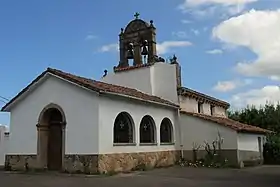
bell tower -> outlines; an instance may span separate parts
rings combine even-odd
[[[141,65],[145,63],[147,64],[151,64],[155,62],[156,54],[156,29],[153,24],[152,20],[148,23],[138,18],[140,14],[137,11],[134,16],[136,18],[127,25],[125,29],[121,28],[121,32],[119,35],[119,45],[120,59],[119,64],[116,68],[122,68],[132,66],[137,66]],[[129,64],[129,59],[133,59],[133,64]]]

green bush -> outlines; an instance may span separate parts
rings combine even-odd
[[[278,135],[270,135],[272,136],[268,136],[266,144],[264,146],[263,157],[264,155],[264,163],[267,164],[280,164],[280,136]]]

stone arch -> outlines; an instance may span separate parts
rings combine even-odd
[[[136,19],[132,21],[126,26],[126,27],[124,31],[125,34],[139,31],[140,30],[144,30],[148,28],[149,28],[149,24],[146,22],[140,19]]]
[[[135,141],[135,127],[133,119],[129,113],[127,112],[120,112],[116,117],[114,121],[113,130],[113,143],[134,143]]]
[[[173,125],[170,119],[166,117],[162,120],[162,121],[160,125],[160,142],[163,143],[172,143],[174,138],[173,131]]]
[[[142,119],[140,123],[140,143],[156,143],[157,138],[156,135],[156,126],[153,118],[149,115],[145,115]]]
[[[40,113],[38,119],[38,124],[42,123],[44,119],[43,118],[46,111],[50,109],[55,109],[59,111],[61,113],[62,117],[62,121],[66,124],[66,117],[64,112],[62,108],[63,107],[61,107],[58,105],[54,103],[51,103],[49,104],[43,108],[43,109]]]
[[[37,143],[37,156],[39,167],[44,168],[51,170],[59,170],[63,169],[64,164],[65,148],[65,131],[66,121],[65,114],[62,108],[56,104],[52,103],[43,108],[39,115],[37,127],[38,132]]]

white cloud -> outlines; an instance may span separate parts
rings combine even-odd
[[[85,40],[92,40],[97,38],[97,36],[92,34],[90,34],[86,36]]]
[[[208,17],[213,15],[217,13],[217,12],[222,13],[223,18],[226,14],[233,15],[237,14],[241,12],[245,9],[246,5],[250,3],[256,2],[259,0],[183,0],[185,1],[181,4],[180,4],[178,8],[183,12],[185,13],[186,12],[194,14],[196,16],[203,17],[201,16],[206,16]]]
[[[184,47],[192,45],[192,43],[188,41],[165,41],[161,43],[158,43],[157,46],[157,53],[161,55],[166,53],[170,52],[171,49],[175,48]],[[119,49],[119,47],[117,43],[113,43],[111,44],[105,45],[100,48],[99,51],[100,52],[107,52],[118,51]]]
[[[194,35],[198,36],[200,34],[199,30],[193,29],[191,29],[191,31]]]
[[[157,53],[161,55],[166,53],[171,52],[169,51],[173,48],[183,47],[190,46],[193,44],[191,42],[187,41],[164,41],[164,42],[157,44]]]
[[[236,94],[232,96],[231,101],[233,106],[239,108],[244,107],[247,105],[254,105],[257,107],[259,107],[261,105],[265,105],[266,103],[270,103],[275,104],[280,101],[280,90],[279,86],[273,85],[268,85],[260,89],[253,89],[246,92]]]
[[[218,39],[227,44],[235,46],[242,46],[247,48],[257,55],[257,57],[254,61],[250,62],[239,62],[235,68],[239,73],[249,76],[264,76],[275,79],[280,76],[280,13],[280,9],[278,10],[274,10],[260,11],[252,10],[239,16],[231,18],[221,23],[213,29],[213,37]]]
[[[215,55],[216,54],[222,54],[223,52],[223,50],[219,49],[212,49],[214,50],[210,50],[206,51],[206,53]]]
[[[258,1],[259,0],[185,0],[185,2],[183,4],[186,6],[197,6],[211,4],[218,4],[226,6],[239,5],[246,4]]]
[[[184,19],[180,21],[182,22],[181,23],[185,24],[189,24],[193,22],[192,21]]]
[[[172,35],[177,37],[178,38],[187,38],[188,36],[186,32],[184,31],[178,31],[176,32],[172,32]]]
[[[213,90],[220,92],[228,92],[233,90],[239,87],[245,86],[251,84],[252,84],[252,80],[250,79],[247,79],[243,80],[239,80],[223,81],[218,81],[218,83],[214,86]]]
[[[118,51],[119,47],[120,46],[116,43],[111,43],[113,44],[109,44],[102,46],[99,50],[99,52],[107,52]]]

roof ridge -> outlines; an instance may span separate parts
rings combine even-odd
[[[146,94],[160,99],[168,101],[172,103],[173,102],[166,99],[162,99],[164,98],[158,96],[152,95],[148,93],[146,93],[138,89],[125,86],[109,83],[104,82],[99,80],[92,79],[85,77],[74,74],[67,72],[57,69],[48,67],[47,70],[47,71],[52,72],[57,72],[63,74],[68,74],[68,76],[73,76],[78,78],[85,79],[88,81],[92,82],[93,83],[98,83],[105,84],[109,86],[119,87],[120,88],[124,88],[132,90],[139,92],[143,94]]]

